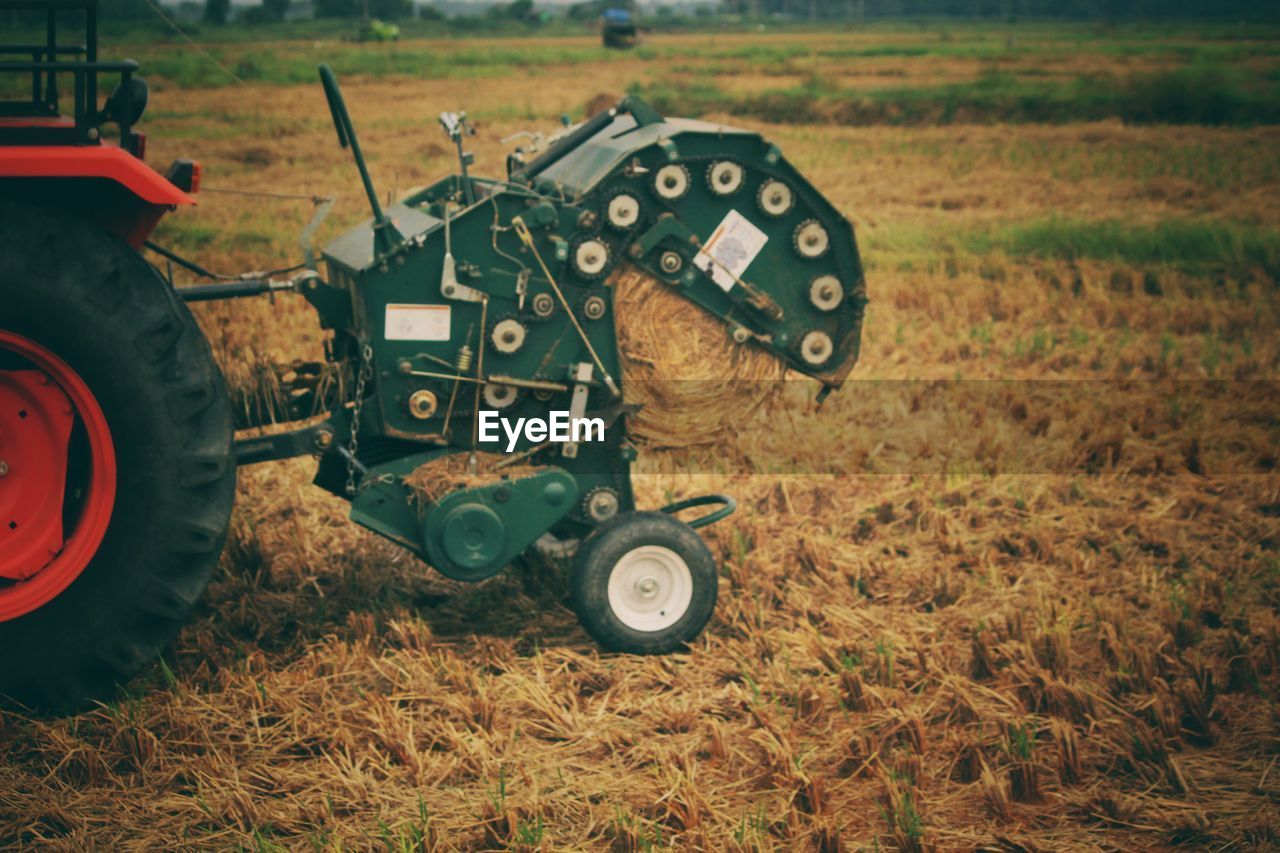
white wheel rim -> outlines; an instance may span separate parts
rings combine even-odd
[[[609,202],[607,214],[610,224],[617,228],[628,228],[637,221],[639,213],[639,204],[636,199],[628,195],[618,195]]]
[[[636,548],[628,552],[615,564],[608,581],[608,597],[611,610],[621,623],[632,630],[644,632],[655,632],[671,627],[685,615],[692,601],[693,587],[692,574],[686,562],[675,552],[665,547],[649,545]]]
[[[582,243],[577,249],[575,258],[578,269],[585,274],[593,275],[602,271],[607,263],[608,251],[604,244],[597,241],[592,240]]]

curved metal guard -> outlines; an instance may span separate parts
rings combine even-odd
[[[686,523],[693,529],[704,527],[729,517],[737,508],[736,500],[730,496],[718,493],[694,497],[667,505],[659,510],[664,513],[673,514],[691,508],[712,505],[718,505],[722,508]]]

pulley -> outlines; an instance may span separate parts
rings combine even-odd
[[[707,178],[709,187],[715,194],[725,196],[734,193],[742,186],[744,179],[744,169],[738,164],[731,161],[719,161],[708,167]]]
[[[794,194],[791,188],[781,181],[770,179],[761,186],[757,196],[757,203],[761,210],[766,214],[773,217],[781,217],[790,211],[794,205]]]
[[[654,191],[660,198],[671,201],[681,198],[688,192],[690,184],[690,178],[688,170],[681,164],[670,163],[657,170],[653,182]]]
[[[508,355],[516,352],[523,346],[528,330],[515,318],[504,318],[495,323],[490,338],[494,349],[501,354]]]

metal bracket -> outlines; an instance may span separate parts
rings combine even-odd
[[[482,291],[460,283],[457,277],[457,264],[452,252],[451,229],[451,211],[447,203],[444,208],[444,222],[445,252],[441,275],[441,293],[444,298],[457,301],[472,302],[483,302],[485,295]]]
[[[574,366],[571,377],[574,383],[569,412],[570,421],[584,417],[593,378],[594,367],[591,363],[583,362]],[[562,447],[562,455],[566,458],[572,459],[578,457],[578,442],[568,441]]]
[[[674,214],[665,213],[660,215],[655,223],[631,245],[629,250],[632,257],[638,259],[654,249],[666,238],[671,237],[690,245],[697,245],[697,237],[691,230],[676,218]]]
[[[655,248],[665,239],[669,237],[688,244],[701,251],[702,243],[695,233],[672,213],[663,213],[654,224],[631,245],[629,251],[633,259],[637,261]],[[772,320],[782,320],[782,310],[775,300],[753,285],[728,271],[733,278],[735,286],[727,290],[727,296],[733,301]],[[685,272],[684,280],[688,283],[691,270]],[[713,256],[713,263],[720,264]]]
[[[299,241],[307,267],[313,270],[317,269],[317,264],[312,241],[315,232],[329,214],[336,203],[337,196],[319,197],[314,198],[316,207],[312,217],[300,234]]]
[[[324,422],[311,426],[275,434],[236,440],[234,447],[237,465],[241,466],[309,455],[321,456],[334,450],[336,432],[332,423]]]

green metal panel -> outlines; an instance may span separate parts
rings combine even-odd
[[[573,507],[578,497],[578,488],[574,477],[558,467],[550,467],[530,477],[455,492],[442,499],[425,521],[423,539],[431,564],[448,576],[460,580],[479,580],[491,576],[507,564],[551,527]]]

